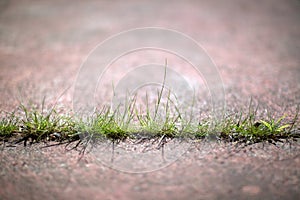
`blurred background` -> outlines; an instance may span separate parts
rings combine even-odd
[[[300,99],[300,13],[300,2],[296,0],[267,0],[257,1],[235,0],[215,0],[211,1],[201,0],[174,1],[170,0],[162,1],[131,0],[127,1],[115,0],[90,1],[68,0],[37,1],[29,0],[0,0],[0,110],[12,111],[20,102],[41,104],[44,97],[46,104],[52,105],[57,102],[61,109],[68,109],[72,107],[72,100],[73,84],[79,69],[91,50],[99,43],[111,36],[125,30],[141,27],[159,27],[177,30],[191,36],[204,48],[218,67],[224,83],[228,108],[233,111],[243,106],[247,106],[251,97],[260,104],[280,114],[286,112],[293,113]]]

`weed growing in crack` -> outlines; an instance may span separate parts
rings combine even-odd
[[[46,113],[43,110],[39,111],[33,108],[29,109],[22,105],[21,104],[20,108],[24,115],[18,121],[18,125],[19,129],[14,133],[20,133],[23,137],[16,143],[24,141],[25,146],[27,141],[31,139],[31,143],[35,141],[38,142],[44,140],[63,140],[71,138],[76,135],[75,124],[71,117],[60,115],[53,109]]]
[[[194,120],[193,108],[188,115],[181,110],[177,105],[176,98],[171,99],[171,91],[166,89],[166,67],[162,86],[157,92],[154,102],[150,102],[148,93],[146,91],[145,100],[145,106],[139,106],[137,102],[138,95],[136,94],[131,97],[127,97],[124,106],[119,105],[114,109],[108,107],[104,107],[86,118],[77,118],[71,115],[63,115],[56,112],[54,108],[47,112],[43,111],[44,101],[41,110],[26,107],[22,104],[19,108],[23,116],[16,115],[15,112],[5,114],[0,120],[0,139],[5,142],[11,138],[16,139],[15,144],[24,141],[25,146],[28,141],[33,142],[47,141],[51,140],[60,141],[65,141],[84,140],[89,142],[95,138],[102,138],[112,140],[113,142],[124,140],[128,138],[134,139],[147,138],[160,138],[160,140],[167,138],[176,138],[180,137],[196,139],[201,139],[214,134],[218,139],[230,142],[237,142],[249,144],[266,141],[273,143],[286,139],[300,138],[299,124],[297,124],[299,111],[299,106],[292,122],[289,123],[285,122],[285,115],[277,119],[271,115],[267,118],[259,118],[257,113],[258,107],[253,108],[252,101],[250,101],[249,108],[247,113],[240,112],[239,114],[228,116],[213,129],[211,129],[212,119],[208,118]],[[193,99],[192,107],[195,103]]]
[[[232,117],[228,117],[224,120],[224,124],[222,124],[220,129],[221,131],[220,138],[232,142],[244,142],[250,144],[260,142],[267,141],[271,143],[279,142],[283,139],[296,138],[300,137],[299,131],[292,131],[298,119],[299,108],[298,108],[292,123],[284,123],[285,115],[277,119],[269,115],[268,119],[257,119],[257,111],[258,105],[254,110],[252,107],[252,102],[251,100],[249,107],[248,113],[244,114],[242,112],[237,115]]]
[[[6,139],[14,135],[12,134],[18,131],[18,126],[19,118],[17,117],[16,116],[14,112],[10,113],[5,113],[0,120],[0,138],[2,139]]]
[[[110,109],[104,109],[85,120],[78,120],[71,116],[60,115],[53,110],[47,113],[42,112],[34,109],[30,109],[20,106],[24,116],[20,118],[13,113],[5,115],[0,121],[0,134],[1,140],[21,138],[15,142],[35,142],[53,140],[58,141],[75,140],[84,139],[84,137],[100,137],[112,140],[123,140],[127,138],[137,138],[141,136],[147,136],[150,138],[158,137],[159,138],[164,137],[168,138],[181,137],[197,138],[200,139],[213,134],[219,133],[218,138],[225,141],[246,143],[251,144],[264,141],[275,142],[287,139],[300,138],[299,128],[297,123],[299,110],[293,120],[289,124],[284,122],[285,115],[277,119],[270,117],[267,119],[257,119],[256,112],[240,113],[234,116],[229,116],[223,120],[223,124],[219,124],[217,131],[212,134],[209,129],[210,120],[203,120],[196,124],[185,122],[180,116],[180,112],[173,116],[169,115],[167,111],[168,106],[165,107],[167,113],[163,119],[157,116],[155,121],[153,115],[148,111],[145,115],[141,115],[138,111],[131,106],[128,107],[128,119],[124,118],[124,115],[118,116],[117,111],[111,112]]]

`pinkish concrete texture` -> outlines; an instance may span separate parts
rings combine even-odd
[[[299,27],[298,23],[299,17],[297,10],[299,3],[294,1],[274,3],[273,1],[254,2],[242,1],[178,1],[174,2],[166,1],[150,4],[146,1],[126,3],[120,1],[108,2],[100,2],[92,1],[87,3],[79,1],[50,1],[21,1],[5,1],[1,5],[1,16],[0,20],[1,28],[0,47],[1,55],[1,97],[6,100],[1,102],[1,109],[10,110],[20,103],[16,100],[26,103],[30,100],[40,103],[44,96],[50,105],[62,93],[73,84],[81,64],[96,45],[108,37],[121,31],[139,27],[155,26],[177,30],[189,35],[203,46],[219,68],[224,84],[230,108],[249,101],[251,96],[278,111],[283,112],[286,105],[288,110],[294,110],[295,105],[299,102],[299,58],[297,53],[299,49]],[[64,106],[72,101],[72,87],[60,99]]]
[[[296,199],[299,194],[299,167],[300,163],[299,152],[299,143],[294,143],[291,148],[287,145],[277,147],[273,145],[260,144],[244,148],[240,148],[230,144],[199,143],[194,145],[181,157],[175,162],[169,166],[160,170],[147,173],[140,173],[136,174],[124,173],[105,167],[91,154],[86,154],[80,161],[77,151],[66,151],[63,146],[39,149],[44,145],[37,145],[27,148],[20,146],[13,148],[6,147],[1,153],[1,187],[0,194],[3,199],[106,199],[112,200],[117,199],[234,199]]]
[[[255,1],[238,0],[222,1],[143,1],[70,1],[62,0],[48,1],[16,0],[12,1],[2,0],[0,6],[0,111],[12,111],[21,101],[25,104],[40,103],[46,96],[46,104],[51,106],[58,100],[58,109],[69,110],[72,106],[73,84],[81,64],[96,45],[112,35],[132,28],[152,26],[173,29],[191,36],[203,46],[219,68],[226,92],[227,105],[231,112],[247,107],[251,95],[263,108],[267,108],[276,116],[287,112],[290,117],[295,113],[296,105],[300,103],[300,62],[298,53],[300,49],[300,16],[299,12],[300,4],[298,0],[276,1],[271,0]],[[180,199],[296,199],[299,195],[299,142],[295,142],[291,148],[258,145],[240,150],[232,145],[209,147],[194,147],[175,163],[161,170],[145,174],[125,174],[105,167],[96,161],[94,155],[86,155],[79,163],[76,151],[65,152],[62,147],[39,149],[39,145],[28,148],[5,148],[1,152],[0,199]]]

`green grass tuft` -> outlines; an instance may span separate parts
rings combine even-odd
[[[60,115],[53,109],[48,112],[44,112],[43,109],[41,111],[31,108],[29,109],[22,105],[19,107],[24,115],[19,121],[18,119],[19,133],[24,137],[20,140],[26,143],[30,138],[32,141],[36,141],[38,142],[44,140],[63,140],[71,138],[75,136],[77,131],[75,128],[76,124],[70,116]]]
[[[102,112],[96,114],[88,119],[85,123],[83,121],[82,123],[83,125],[81,131],[83,130],[83,131],[93,135],[96,137],[104,137],[108,139],[117,140],[121,140],[127,138],[129,134],[128,135],[127,130],[118,123],[115,117],[115,113],[111,114],[109,109],[103,109]]]
[[[286,114],[277,119],[271,116],[267,119],[256,119],[257,117],[256,111],[249,109],[249,111],[245,116],[241,113],[237,116],[233,117],[229,117],[225,119],[221,129],[221,134],[220,138],[224,139],[231,142],[239,142],[254,143],[266,141],[273,143],[282,140],[280,139],[299,138],[300,136],[299,131],[292,131],[297,121],[298,117],[298,110],[292,122],[288,123],[283,121],[286,117]]]
[[[148,99],[148,95],[146,92],[146,106],[137,108],[137,94],[132,98],[127,98],[124,107],[119,106],[114,110],[104,107],[101,111],[97,111],[92,115],[85,118],[76,118],[73,116],[68,116],[57,113],[54,108],[47,112],[43,110],[44,101],[41,110],[26,107],[22,104],[19,108],[23,116],[15,115],[15,112],[10,113],[6,113],[0,122],[0,139],[5,140],[9,138],[15,138],[19,135],[23,136],[17,142],[24,141],[25,146],[28,140],[39,142],[39,141],[58,140],[58,141],[83,139],[88,136],[97,138],[101,137],[111,140],[124,140],[127,138],[136,138],[141,135],[150,138],[170,138],[183,137],[195,139],[200,139],[211,135],[216,137],[221,140],[232,142],[240,142],[250,144],[266,141],[274,143],[283,139],[296,138],[300,138],[299,128],[296,127],[298,118],[299,108],[297,111],[292,122],[285,121],[285,115],[277,119],[273,117],[263,118],[258,119],[258,105],[254,110],[251,101],[248,112],[232,116],[227,116],[223,121],[212,128],[212,119],[208,119],[195,120],[192,111],[187,118],[171,98],[171,92],[165,90],[166,69],[162,86],[157,92],[157,99],[150,105]]]
[[[0,120],[0,139],[5,139],[11,137],[13,134],[14,133],[18,131],[18,123],[19,119],[15,116],[14,112],[8,114],[6,113]]]
[[[39,111],[35,109],[30,109],[20,106],[20,108],[24,116],[18,117],[13,113],[8,114],[1,118],[0,125],[0,136],[2,140],[22,135],[21,141],[27,142],[30,139],[37,142],[41,141],[54,140],[60,141],[69,140],[76,140],[80,139],[79,135],[90,135],[97,137],[101,137],[112,140],[123,140],[129,137],[134,139],[136,135],[142,134],[150,137],[148,138],[159,137],[171,138],[180,137],[203,138],[212,134],[216,134],[220,140],[224,140],[230,142],[238,142],[250,144],[266,141],[271,142],[279,141],[283,139],[300,138],[299,128],[297,128],[296,124],[298,117],[298,111],[293,121],[287,123],[285,120],[285,115],[277,119],[270,117],[267,119],[257,119],[256,112],[250,112],[246,114],[241,113],[238,115],[226,117],[221,125],[211,132],[209,124],[210,120],[202,120],[196,125],[181,119],[180,114],[174,115],[165,115],[164,119],[156,115],[156,120],[150,113],[143,115],[137,112],[132,112],[129,108],[131,120],[119,116],[116,109],[113,113],[110,109],[105,109],[84,120],[82,119],[76,120],[71,116],[67,116],[59,114],[53,109],[48,112]]]

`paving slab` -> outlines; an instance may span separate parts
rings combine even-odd
[[[0,8],[0,111],[13,111],[20,103],[29,104],[40,104],[45,97],[46,106],[57,104],[57,108],[63,112],[72,109],[74,83],[81,65],[88,56],[91,50],[107,38],[122,31],[142,27],[158,27],[176,30],[188,35],[197,41],[206,51],[218,68],[224,84],[227,107],[230,112],[237,112],[248,106],[250,98],[260,105],[263,113],[267,110],[275,116],[281,116],[286,113],[291,119],[300,103],[300,26],[299,1],[295,0],[282,1],[278,0],[248,1],[244,0],[216,1],[195,0],[181,1],[148,1],[144,0],[116,1],[67,1],[1,0]],[[44,148],[39,148],[44,144],[39,144],[25,148],[21,145],[16,147],[5,147],[1,152],[0,199],[162,199],[296,199],[300,194],[299,189],[300,171],[299,142],[276,146],[269,144],[260,144],[243,148],[237,147],[232,144],[200,143],[191,146],[189,150],[174,163],[158,171],[137,174],[125,173],[109,168],[98,162],[94,154],[87,154],[79,160],[78,152],[65,150],[64,146]]]

